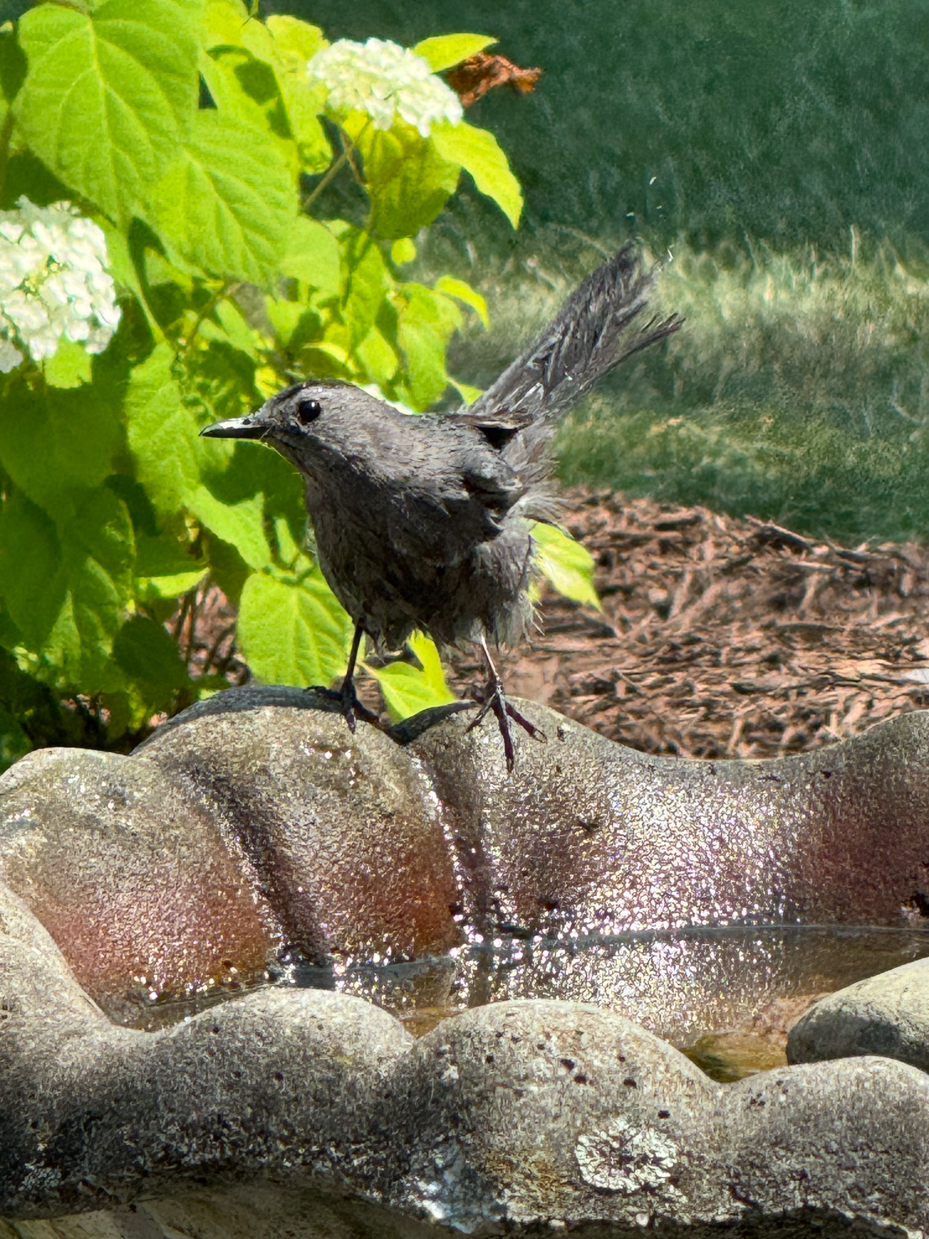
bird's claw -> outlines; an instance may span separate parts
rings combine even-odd
[[[494,712],[503,741],[507,772],[512,773],[515,763],[515,753],[509,720],[511,719],[524,729],[532,738],[545,743],[547,738],[544,732],[533,724],[514,708],[505,695],[502,684],[498,677],[491,676],[483,690],[479,690],[473,695],[481,707],[467,729],[469,733],[481,722],[488,712]]]
[[[351,681],[337,689],[320,686],[312,686],[306,690],[311,692],[329,701],[336,702],[340,705],[340,711],[352,733],[356,732],[356,722],[358,718],[380,729],[382,725],[377,714],[367,708],[359,699]]]

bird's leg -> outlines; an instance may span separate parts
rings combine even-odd
[[[481,708],[467,730],[472,731],[482,720],[490,710],[495,715],[503,741],[507,770],[511,773],[514,767],[515,756],[509,719],[517,723],[533,738],[544,742],[546,738],[545,734],[516,710],[506,698],[502,681],[486,644],[486,640],[482,635],[481,644],[487,668],[487,680],[483,693]]]
[[[341,704],[341,712],[353,734],[356,729],[356,716],[369,723],[379,727],[380,723],[377,715],[364,706],[357,696],[354,685],[354,674],[364,630],[363,623],[356,624],[346,672],[339,689],[316,686],[309,690],[330,700],[337,701]]]

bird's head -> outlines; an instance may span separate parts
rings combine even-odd
[[[387,414],[393,413],[390,406],[354,385],[346,383],[305,381],[274,394],[255,413],[210,424],[199,432],[204,437],[257,440],[274,447],[305,472],[312,472],[314,462],[321,462],[333,453],[345,455],[357,449],[359,442],[370,438],[372,428]]]

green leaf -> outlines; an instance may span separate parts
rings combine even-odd
[[[434,286],[436,290],[454,298],[474,309],[484,327],[489,329],[489,317],[485,298],[465,282],[448,275],[443,275],[436,280]]]
[[[288,581],[260,573],[253,574],[246,583],[241,595],[237,630],[238,642],[253,674],[266,683],[304,686],[316,684],[328,685],[333,678],[345,669],[353,625],[317,570],[301,581]]]
[[[63,338],[59,342],[55,355],[45,361],[43,369],[46,381],[53,388],[66,389],[78,387],[91,381],[91,370],[92,358],[80,344]]]
[[[214,310],[214,315],[220,326],[227,342],[235,349],[253,358],[255,357],[257,340],[255,331],[250,327],[237,303],[230,298],[223,298],[217,304]]]
[[[62,560],[60,540],[53,519],[24,496],[17,493],[4,504],[0,518],[0,595],[11,618],[21,631],[24,640],[31,649],[39,650],[52,627],[61,605],[60,572]]]
[[[233,545],[247,564],[254,569],[261,569],[270,563],[271,553],[264,527],[264,499],[261,493],[234,503],[225,503],[219,499],[205,486],[200,485],[188,499],[188,507],[209,530],[224,541]]]
[[[236,120],[256,129],[267,130],[277,138],[290,139],[290,131],[282,99],[273,70],[269,65],[255,57],[245,47],[218,47],[200,57],[200,70],[218,111],[228,119]],[[295,147],[292,154],[296,158]]]
[[[21,150],[9,156],[0,204],[3,209],[12,209],[23,195],[37,205],[45,205],[72,197],[74,192],[67,187],[29,150]]]
[[[407,237],[403,237],[395,241],[391,247],[391,260],[397,265],[404,265],[415,260],[417,252],[416,247],[411,238]]]
[[[21,381],[13,383],[0,406],[0,461],[8,474],[28,497],[54,515],[64,518],[70,509],[68,495],[73,490],[100,485],[111,471],[112,459],[121,444],[116,388],[106,381],[67,390],[39,386],[34,390]]]
[[[243,29],[249,21],[249,10],[241,0],[205,0],[203,48],[209,49],[222,45],[240,45]]]
[[[373,327],[366,337],[358,345],[355,350],[355,356],[364,368],[366,377],[383,388],[389,384],[395,376],[400,365],[400,360],[396,353],[377,327]]]
[[[273,39],[276,52],[280,59],[295,71],[305,72],[307,62],[318,52],[328,45],[321,29],[292,16],[284,15],[269,15],[265,24]]]
[[[415,408],[425,410],[442,395],[449,382],[445,362],[448,343],[453,332],[461,326],[462,316],[455,302],[442,294],[417,284],[406,284],[402,286],[407,301],[398,314],[397,340],[406,360],[410,389]]]
[[[447,160],[458,164],[471,175],[479,191],[495,201],[513,226],[517,228],[523,205],[523,197],[519,183],[513,174],[506,156],[492,133],[463,122],[454,126],[445,121],[433,127],[431,139],[439,153]]]
[[[171,515],[188,505],[190,498],[200,484],[202,472],[207,462],[205,442],[198,438],[198,426],[192,411],[184,405],[173,372],[173,355],[168,344],[161,344],[131,374],[126,395],[125,410],[129,448],[136,466],[137,474],[158,513]]]
[[[426,60],[434,73],[454,66],[484,50],[497,42],[497,38],[475,34],[461,33],[432,37],[418,43],[412,50]]]
[[[198,112],[193,132],[182,154],[152,191],[153,223],[168,248],[211,274],[230,279],[245,279],[268,287],[284,253],[296,209],[296,196],[291,172],[283,155],[265,132],[231,120],[212,110]]]
[[[459,163],[445,159],[431,140],[422,138],[414,128],[398,121],[388,130],[378,130],[365,123],[355,135],[349,122],[345,127],[354,138],[363,158],[366,188],[371,200],[370,231],[388,240],[410,236],[435,219],[457,187],[460,173]]]
[[[317,290],[325,297],[338,297],[340,289],[340,254],[337,240],[325,225],[301,214],[293,221],[287,247],[280,264],[280,274],[285,277],[295,279],[304,285]]]
[[[340,239],[342,318],[349,331],[351,346],[356,345],[367,335],[374,323],[391,280],[380,248],[368,233],[349,228]]]
[[[205,82],[220,114],[231,121],[265,133],[274,142],[285,161],[295,184],[302,165],[301,155],[286,107],[283,93],[274,65],[254,55],[244,46],[215,48],[201,56],[200,65]],[[263,29],[260,23],[251,22],[250,26]]]
[[[158,712],[171,704],[175,692],[190,683],[187,669],[180,657],[177,646],[163,626],[144,616],[137,615],[130,618],[117,632],[113,645],[113,659],[140,691],[149,712]]]
[[[426,709],[454,701],[456,697],[447,687],[437,649],[432,641],[420,633],[415,633],[411,639],[410,644],[421,665],[421,669],[406,662],[396,662],[382,668],[375,668],[365,663],[366,669],[378,681],[389,712],[394,719],[402,719]]]
[[[535,558],[537,565],[559,593],[573,601],[590,605],[602,610],[600,601],[593,584],[594,562],[589,551],[566,533],[554,526],[543,523],[537,523],[532,526],[532,536],[536,544]]]
[[[134,546],[131,523],[125,504],[104,487],[84,496],[73,517],[56,531],[52,520],[24,498],[8,502],[0,522],[0,592],[29,649],[42,656],[46,679],[89,694],[121,689],[123,675],[111,660],[112,641],[131,599]]]
[[[0,100],[5,105],[12,102],[19,90],[25,78],[27,69],[27,60],[17,40],[14,26],[0,27]],[[0,120],[5,114],[7,109],[4,105],[0,110]]]
[[[300,320],[306,311],[303,303],[266,296],[265,301],[265,313],[273,329],[275,338],[278,344],[283,347],[287,346]]]
[[[175,536],[168,534],[151,535],[137,534],[136,539],[135,589],[140,599],[146,602],[177,597],[196,587],[207,572],[207,565],[191,556],[189,542],[182,542]]]
[[[293,17],[284,15],[271,15],[266,22],[273,40],[272,60],[293,136],[297,143],[303,168],[311,174],[324,171],[331,161],[332,149],[319,118],[325,103],[327,92],[326,84],[311,81],[306,72],[307,61],[319,50],[327,45],[320,29]]]
[[[29,62],[29,72],[15,104],[20,132],[30,147],[60,178],[112,218],[127,221],[146,199],[193,123],[198,98],[197,41],[202,0],[108,0],[91,14],[53,4],[41,4],[22,15],[18,35]]]
[[[449,381],[458,393],[466,405],[472,404],[482,393],[482,389],[473,386],[459,381],[449,375]]]

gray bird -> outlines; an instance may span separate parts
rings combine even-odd
[[[535,342],[511,364],[475,403],[451,413],[408,415],[348,383],[305,381],[272,396],[255,414],[211,424],[200,432],[206,437],[255,439],[276,448],[301,472],[321,570],[356,627],[341,690],[317,690],[337,699],[352,731],[357,717],[378,721],[357,699],[353,679],[363,633],[380,649],[398,650],[416,629],[429,635],[442,648],[480,642],[488,676],[474,727],[492,710],[500,726],[508,770],[515,760],[509,718],[540,739],[545,738],[507,700],[487,642],[509,647],[521,639],[530,620],[534,549],[530,522],[557,522],[559,506],[551,479],[550,447],[558,417],[619,362],[680,328],[678,316],[639,323],[654,278],[627,245],[582,282]]]

